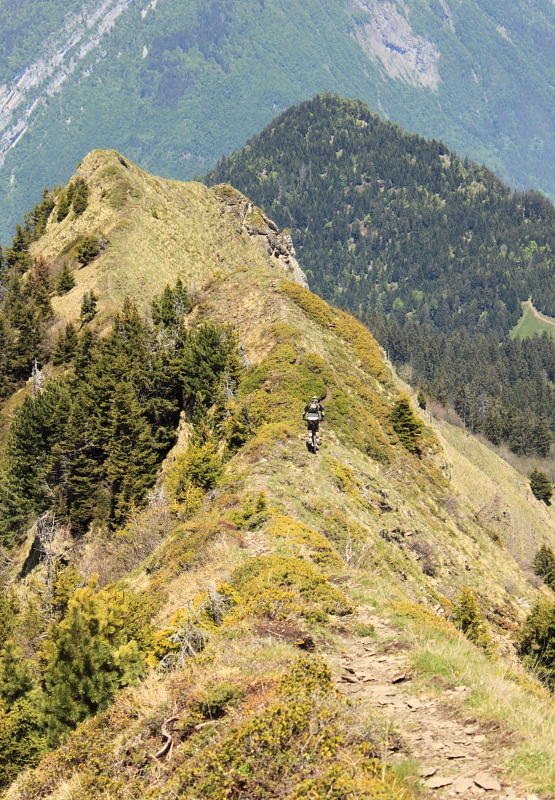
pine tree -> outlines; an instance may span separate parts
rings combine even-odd
[[[551,687],[555,686],[555,605],[542,597],[535,604],[527,618],[518,637],[519,652],[523,657],[524,664],[532,669],[537,677]]]
[[[73,196],[72,205],[76,216],[80,216],[86,210],[88,203],[89,191],[86,183],[81,179],[77,181],[77,182]]]
[[[35,397],[27,396],[14,418],[5,449],[6,471],[2,484],[1,514],[0,519],[0,536],[7,542],[13,541],[27,522],[31,514],[39,512],[46,507],[47,501],[42,482],[48,473],[51,457],[51,449],[61,436],[63,424],[63,405],[67,410],[69,400],[66,387],[63,382],[51,380],[43,391]]]
[[[475,593],[468,587],[462,587],[453,607],[453,617],[455,625],[460,628],[464,635],[472,642],[484,650],[489,656],[493,655],[495,648],[494,643],[489,632],[486,624],[481,614],[480,609]]]
[[[87,325],[82,330],[78,338],[78,348],[75,360],[75,372],[78,379],[82,380],[93,359],[97,342],[96,337]]]
[[[411,453],[419,453],[421,445],[421,436],[423,428],[423,423],[416,416],[412,410],[408,398],[404,397],[396,402],[393,409],[390,414],[390,419],[392,426],[404,447]]]
[[[421,409],[425,410],[427,406],[427,403],[426,396],[423,390],[420,388],[418,392],[417,399],[418,404]]]
[[[539,456],[545,458],[549,455],[551,445],[553,441],[553,436],[546,417],[542,415],[536,418],[532,432],[534,452]]]
[[[487,439],[495,445],[499,445],[502,440],[503,431],[502,426],[502,419],[498,409],[496,406],[493,405],[488,408],[484,422],[483,432]]]
[[[4,589],[0,594],[0,652],[12,634],[17,622],[17,618],[20,608],[20,604],[14,591]]]
[[[45,669],[43,674],[44,690],[42,713],[50,746],[56,746],[60,739],[86,718],[106,708],[116,691],[137,679],[144,667],[144,658],[134,640],[130,640],[125,627],[126,604],[121,597],[110,603],[103,594],[94,595],[94,583],[77,590],[69,602],[67,614],[60,623],[52,623],[44,648]]]
[[[84,267],[100,254],[101,248],[97,236],[85,236],[77,248],[76,253],[77,261]]]
[[[55,343],[53,354],[53,363],[57,365],[70,363],[77,355],[79,348],[79,340],[77,332],[72,322],[68,322],[64,330],[59,333]]]
[[[177,315],[175,306],[174,293],[169,285],[166,285],[160,298],[154,298],[151,305],[153,321],[155,325],[161,325],[168,328],[175,326],[177,322]]]
[[[85,533],[89,524],[95,518],[96,502],[96,493],[103,475],[101,464],[103,452],[94,443],[91,428],[90,416],[82,392],[73,401],[70,415],[63,438],[53,449],[54,468],[58,473],[59,496],[57,503],[58,511],[68,518],[72,533],[76,535]]]
[[[81,322],[85,324],[92,321],[96,314],[97,303],[98,299],[92,290],[85,292],[82,301],[80,315]]]
[[[25,658],[22,650],[11,638],[6,643],[0,654],[0,704],[5,708],[10,709],[16,701],[23,699],[34,687],[34,682],[29,662]]]
[[[56,293],[59,295],[63,295],[72,289],[75,285],[75,279],[73,273],[69,268],[67,262],[64,262],[62,269],[58,275],[56,281]]]
[[[68,196],[67,191],[63,190],[58,194],[57,201],[57,212],[56,216],[57,222],[61,222],[66,218],[69,213],[71,206],[71,202]]]
[[[9,365],[11,375],[17,380],[25,380],[29,377],[34,360],[42,357],[41,348],[42,333],[40,317],[35,306],[26,304],[21,300],[14,303],[9,312],[9,318],[12,334],[9,342],[6,360]]]
[[[112,496],[112,516],[115,524],[121,524],[134,503],[141,503],[147,490],[153,483],[156,465],[156,452],[149,426],[143,415],[132,384],[122,382],[116,385],[111,402],[107,448],[108,456],[105,464],[106,478],[110,487]]]
[[[34,304],[38,310],[40,315],[44,319],[50,319],[53,315],[53,311],[50,298],[50,266],[43,256],[40,256],[36,263],[33,276],[31,294]]]
[[[537,499],[542,501],[549,505],[553,492],[553,487],[551,482],[548,477],[544,472],[534,469],[530,475],[530,488]]]
[[[536,553],[533,562],[533,566],[535,574],[541,576],[546,584],[551,588],[555,590],[555,554],[552,549],[552,548],[543,543]]]
[[[0,789],[7,788],[22,770],[35,767],[46,752],[47,748],[45,738],[41,728],[41,717],[39,709],[38,692],[36,697],[30,696],[15,702],[9,711],[0,709]]]

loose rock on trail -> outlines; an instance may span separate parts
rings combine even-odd
[[[383,756],[390,764],[416,758],[420,763],[421,797],[441,799],[447,797],[473,798],[482,796],[497,800],[538,800],[535,795],[527,794],[506,779],[503,764],[513,751],[516,738],[498,723],[479,721],[464,704],[471,686],[445,686],[443,693],[418,693],[412,687],[410,660],[407,652],[412,645],[399,639],[398,631],[373,613],[373,609],[362,606],[363,623],[374,625],[378,638],[345,638],[342,650],[323,653],[334,675],[336,684],[342,693],[367,705],[372,715],[380,714],[384,719],[384,730],[391,730],[391,737],[385,736]]]

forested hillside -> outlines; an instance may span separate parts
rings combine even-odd
[[[425,0],[408,0],[400,5],[384,0],[304,0],[153,0],[142,5],[134,0],[0,1],[0,241],[6,244],[16,221],[34,203],[43,186],[66,182],[84,153],[99,147],[120,149],[141,166],[171,179],[189,179],[213,166],[223,153],[230,154],[286,107],[326,91],[363,99],[377,113],[427,137],[443,138],[449,147],[488,165],[516,188],[534,187],[555,197],[554,7],[550,0],[513,0],[510,4],[487,0],[465,0],[455,3],[430,3]]]
[[[521,314],[521,301],[530,298],[545,313],[555,315],[555,208],[538,191],[512,192],[492,172],[450,151],[443,143],[410,134],[372,114],[365,104],[326,95],[288,110],[207,176],[208,183],[227,181],[241,188],[281,224],[290,228],[313,290],[368,322],[395,363],[410,365],[410,379],[443,402],[450,401],[473,430],[482,430],[494,441],[507,440],[516,452],[547,453],[546,418],[553,429],[555,422],[555,397],[552,387],[555,345],[548,335],[525,343],[505,340]]]
[[[235,188],[164,181],[145,173],[115,151],[89,153],[66,188],[46,192],[3,255],[2,318],[11,357],[4,363],[0,439],[0,792],[2,800],[168,800],[269,800],[411,800],[437,792],[495,790],[512,799],[555,790],[555,752],[553,627],[555,616],[555,511],[548,497],[470,435],[421,413],[365,326],[309,291],[287,235]],[[319,448],[308,443],[301,410],[314,394],[326,404]],[[10,363],[22,351],[18,373]]]

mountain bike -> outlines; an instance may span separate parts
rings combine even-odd
[[[318,428],[319,418],[315,419],[310,419],[310,413],[307,419],[308,427],[308,445],[310,450],[315,454],[319,448],[319,444],[320,440]]]

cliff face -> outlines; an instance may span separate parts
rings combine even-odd
[[[555,545],[554,511],[527,495],[520,476],[475,440],[417,410],[366,328],[307,291],[288,238],[234,189],[162,181],[141,171],[117,153],[96,151],[86,158],[78,173],[90,188],[86,212],[57,222],[56,208],[34,253],[70,263],[81,236],[103,235],[109,245],[103,254],[75,272],[77,286],[55,302],[58,318],[74,319],[84,291],[94,289],[101,311],[91,326],[106,339],[117,305],[130,293],[144,314],[150,299],[179,277],[191,290],[193,309],[181,319],[190,342],[208,321],[224,340],[231,326],[238,347],[203,415],[184,405],[177,444],[159,472],[154,490],[120,527],[51,540],[21,575],[25,545],[2,573],[24,610],[14,630],[37,676],[35,688],[52,705],[53,667],[43,674],[42,652],[51,664],[64,635],[81,636],[78,620],[96,618],[107,639],[94,656],[112,646],[111,676],[130,664],[141,675],[102,707],[5,793],[7,798],[110,797],[260,798],[353,797],[407,800],[423,773],[450,788],[457,777],[520,793],[551,782],[548,758],[538,773],[535,747],[551,754],[552,705],[543,688],[525,672],[516,654],[515,637],[534,601],[552,596],[531,574],[530,559],[540,542]],[[472,592],[484,638],[474,644],[449,621],[464,586]],[[309,451],[300,413],[311,395],[321,396],[326,409],[321,448]],[[54,626],[42,631],[38,609],[50,591],[53,561],[63,578],[47,608]],[[169,328],[147,333],[149,359],[175,335]],[[58,372],[71,392],[76,370],[70,363]],[[205,347],[197,375],[213,355]],[[212,469],[213,483],[193,482]],[[14,725],[14,712],[3,705],[0,711]],[[97,583],[76,589],[95,574]]]
[[[357,40],[370,59],[380,63],[389,77],[403,80],[413,86],[425,87],[437,91],[440,78],[439,66],[440,52],[436,45],[425,37],[415,34],[410,25],[410,19],[400,13],[394,3],[362,0],[357,0],[354,4],[356,9],[364,14],[355,16],[357,23],[355,28]]]

